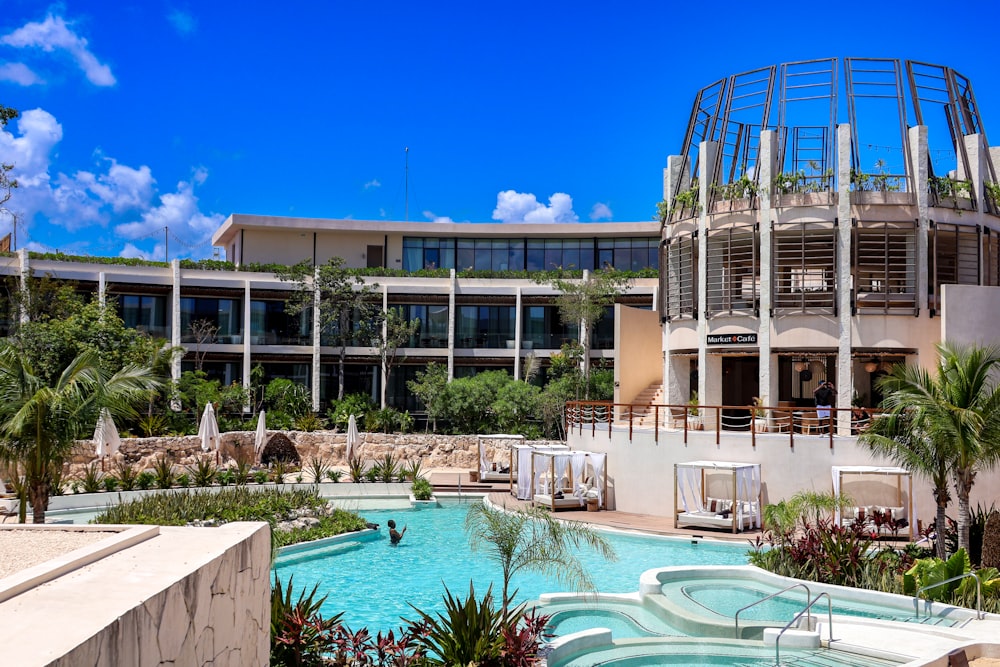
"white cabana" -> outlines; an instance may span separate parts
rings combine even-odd
[[[607,489],[607,478],[605,470],[606,454],[572,450],[551,450],[547,451],[535,450],[532,454],[532,494],[531,499],[534,504],[546,506],[552,510],[572,508],[578,509],[584,506],[587,498],[592,497],[597,499],[599,507],[603,507]],[[588,475],[588,461],[592,467]]]
[[[875,466],[832,466],[833,492],[835,496],[845,495],[851,499],[855,506],[842,510],[839,506],[834,514],[837,525],[849,525],[859,521],[883,534],[891,531],[884,526],[878,526],[875,522],[876,513],[891,517],[899,528],[905,520],[908,537],[912,541],[917,524],[916,507],[913,497],[913,477],[909,470],[899,467]]]
[[[221,437],[215,414],[213,404],[210,402],[206,404],[199,426],[198,435],[201,441],[201,448],[203,452],[217,451],[217,455],[220,448]]]
[[[761,464],[749,463],[702,461],[693,461],[675,464],[675,529],[681,525],[732,529],[733,533],[748,529],[761,527]]]
[[[510,464],[511,494],[521,500],[530,500],[532,496],[532,452],[537,451],[568,451],[568,445],[540,445],[518,444],[511,444],[510,453]]]
[[[510,434],[490,434],[477,436],[477,441],[479,461],[479,480],[485,482],[511,482],[514,475],[514,466],[508,453],[506,466],[502,461],[489,460],[486,449],[489,442],[500,443],[510,449],[511,444],[523,444],[525,440],[524,435]]]

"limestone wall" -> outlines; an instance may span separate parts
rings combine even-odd
[[[473,435],[456,436],[422,433],[402,434],[361,433],[360,455],[363,459],[378,460],[390,452],[403,464],[418,460],[424,469],[440,467],[478,469],[477,437]],[[200,439],[196,436],[179,437],[133,438],[123,439],[118,456],[141,469],[151,468],[158,456],[165,455],[178,465],[190,465],[202,455]],[[283,431],[294,443],[303,462],[314,456],[326,459],[329,465],[346,465],[346,433],[330,431],[301,432],[297,431]],[[229,432],[222,434],[221,458],[223,462],[243,456],[252,457],[254,432]],[[97,460],[94,454],[94,444],[90,441],[79,441],[73,452],[68,473],[69,478],[79,477],[84,466]],[[495,444],[487,442],[487,460],[507,462],[509,449],[501,443]]]
[[[127,665],[168,665],[263,666],[269,663],[270,589],[270,535],[267,523],[234,523],[218,528],[161,527],[159,535],[112,554],[0,603],[0,623],[4,628],[3,664],[28,665],[117,667]]]

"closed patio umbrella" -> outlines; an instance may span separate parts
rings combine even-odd
[[[260,410],[254,443],[254,448],[255,454],[258,459],[259,460],[266,442],[267,436],[266,431],[265,410]]]
[[[99,415],[94,433],[95,453],[101,460],[103,470],[105,457],[113,455],[120,447],[121,442],[119,434],[108,409],[102,408]]]
[[[359,436],[355,415],[351,414],[349,418],[346,442],[347,446],[346,451],[346,459],[348,464],[354,456],[354,452],[358,444]]]
[[[201,447],[204,452],[215,451],[217,461],[218,461],[221,438],[214,410],[212,403],[207,403],[200,422],[198,435],[201,439]]]

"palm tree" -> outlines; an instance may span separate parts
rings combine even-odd
[[[912,386],[925,385],[920,375],[929,376],[921,369],[900,364],[895,366],[891,375],[882,378],[880,385],[887,398],[882,405],[890,411],[873,420],[869,429],[859,435],[857,442],[915,474],[924,477],[931,482],[936,505],[936,517],[937,537],[935,541],[936,555],[943,560],[947,557],[944,531],[947,507],[951,499],[948,484],[949,470],[946,445],[938,446],[922,431],[914,427],[906,412],[907,403],[900,400],[904,394],[896,394],[894,387],[903,379]]]
[[[565,584],[593,591],[593,582],[574,550],[584,546],[592,548],[609,560],[617,559],[613,547],[593,529],[581,523],[556,521],[543,507],[510,511],[483,503],[471,505],[466,517],[465,525],[473,551],[483,549],[489,558],[500,565],[503,573],[502,606],[505,616],[511,599],[509,584],[514,574],[520,570],[533,571],[552,577]]]
[[[881,448],[890,457],[932,480],[938,505],[938,532],[943,531],[942,507],[947,504],[947,489],[941,489],[943,475],[950,474],[958,502],[958,545],[969,550],[969,499],[978,471],[991,469],[1000,459],[1000,391],[993,376],[1000,361],[1000,348],[956,345],[945,342],[937,346],[939,357],[935,376],[923,370],[898,366],[879,383],[884,395],[883,405],[890,413],[884,426],[875,421],[870,438],[863,436],[859,439]],[[891,442],[878,440],[879,436],[887,437]]]
[[[34,523],[44,523],[53,478],[52,469],[62,466],[76,440],[89,434],[101,407],[107,407],[115,417],[126,417],[134,415],[134,406],[145,401],[149,391],[161,384],[146,367],[128,366],[113,374],[101,369],[97,355],[90,351],[75,357],[50,384],[34,373],[30,361],[14,345],[4,344],[0,349],[0,458],[19,464],[23,474],[23,490],[20,501],[23,509],[26,500],[32,503]]]

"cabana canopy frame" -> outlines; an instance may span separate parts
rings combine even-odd
[[[510,478],[511,486],[510,491],[513,496],[520,500],[532,500],[532,482],[533,478],[532,465],[532,455],[534,451],[568,451],[568,446],[559,444],[541,445],[519,444],[512,442],[510,449]]]
[[[547,506],[553,511],[562,508],[583,507],[585,503],[584,490],[588,461],[593,470],[596,484],[598,504],[599,508],[606,509],[607,485],[606,454],[600,453],[568,450],[562,451],[557,450],[543,451],[535,450],[531,455],[531,499],[533,503]],[[548,479],[544,481],[548,486],[542,491],[539,487],[547,473]],[[561,486],[563,478],[567,480],[567,484]],[[562,492],[562,497],[557,499],[557,492]]]
[[[909,470],[899,467],[875,466],[832,466],[833,494],[839,497],[844,487],[844,477],[852,475],[875,475],[896,476],[896,496],[895,507],[902,507],[907,511],[908,537],[912,541],[914,537],[914,531],[917,524],[916,507],[913,496],[913,475]],[[838,506],[835,512],[835,521],[838,526],[842,524],[841,510]],[[905,476],[907,481],[906,494],[906,503],[903,502],[903,492],[902,481]],[[863,499],[853,498],[860,505],[867,504],[861,502]]]
[[[477,436],[480,480],[486,482],[506,482],[512,485],[515,472],[513,457],[510,457],[506,472],[500,472],[495,469],[495,461],[488,461],[486,453],[486,445],[488,441],[499,441],[505,444],[508,448],[513,444],[523,444],[525,440],[524,435],[514,434],[489,434]]]
[[[674,528],[681,524],[705,527],[730,528],[734,534],[749,527],[761,528],[761,475],[760,464],[753,463],[721,462],[700,460],[675,464],[675,496],[674,503],[675,509]],[[730,499],[709,499],[706,494],[706,472],[727,472],[732,475],[732,485],[729,491]],[[729,504],[720,511],[713,503]]]

